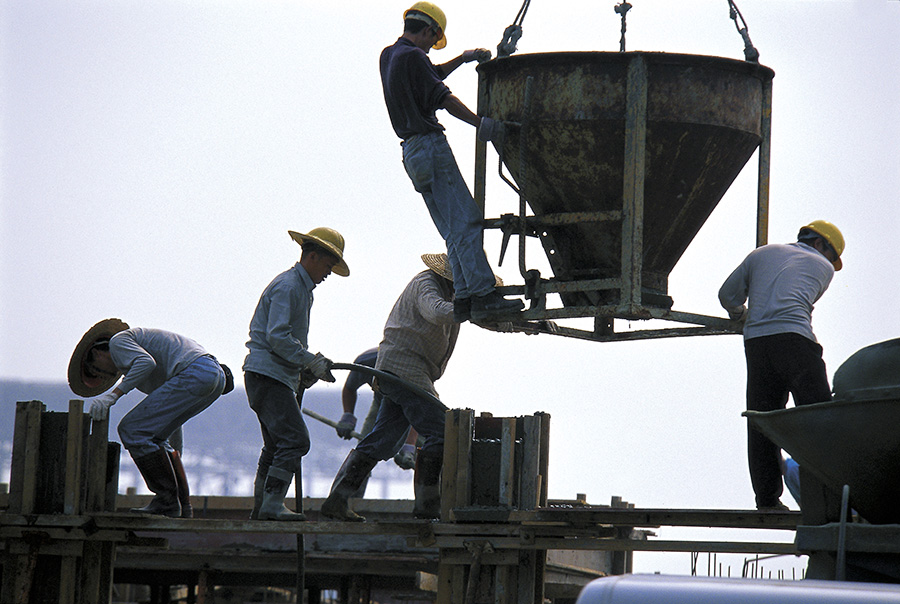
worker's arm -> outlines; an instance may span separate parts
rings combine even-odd
[[[476,60],[486,60],[490,59],[491,54],[488,50],[479,48],[467,50],[453,59],[445,63],[441,64],[435,66],[442,79],[446,78],[456,69],[463,64]]]
[[[355,411],[355,407],[358,397],[356,389],[349,387],[346,383],[342,389],[341,397],[342,395],[342,402],[343,412],[353,414]]]
[[[478,127],[481,119],[467,107],[459,98],[452,94],[448,94],[439,108],[445,109],[453,116],[473,126]]]

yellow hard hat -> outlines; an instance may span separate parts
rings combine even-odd
[[[423,1],[418,1],[404,12],[404,20],[408,17],[410,12],[417,12],[425,15],[431,19],[441,29],[441,38],[431,47],[437,50],[444,48],[447,43],[447,39],[445,33],[447,21],[445,14],[440,8],[431,2]]]
[[[339,260],[332,270],[335,274],[346,277],[349,276],[349,269],[343,257],[344,243],[344,237],[337,231],[327,227],[318,227],[309,231],[309,233],[303,234],[293,231],[287,231],[293,240],[302,246],[305,242],[313,242],[335,256]]]
[[[821,220],[814,220],[803,228],[814,232],[824,238],[835,251],[838,257],[833,264],[836,271],[842,270],[842,263],[840,257],[845,248],[845,244],[843,236],[839,229],[833,224],[827,221]]]

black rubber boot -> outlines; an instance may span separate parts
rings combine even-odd
[[[253,508],[250,515],[250,520],[258,520],[259,509],[262,504],[262,501],[265,488],[265,484],[270,465],[264,465],[260,463],[257,468],[257,472],[254,483],[254,501]]]
[[[357,490],[368,476],[378,461],[354,449],[348,455],[336,476],[329,495],[322,505],[320,512],[322,516],[336,520],[360,522],[366,521],[364,517],[350,510],[348,500]]]
[[[142,508],[132,508],[130,512],[160,515],[175,518],[181,517],[181,507],[178,497],[178,488],[176,476],[166,449],[160,449],[152,453],[134,459],[135,463],[150,490],[156,494],[148,505]]]
[[[176,479],[179,502],[181,506],[181,518],[193,518],[193,509],[190,500],[190,491],[185,469],[183,465],[181,457],[178,451],[173,450],[168,452],[172,466]]]
[[[420,450],[417,456],[414,479],[414,490],[415,496],[414,517],[424,519],[439,519],[441,514],[441,493],[440,484],[443,461],[443,447],[433,447]]]
[[[258,520],[297,521],[306,521],[305,514],[290,511],[283,503],[288,489],[294,476],[293,472],[277,467],[270,467],[266,479],[261,503],[258,514]]]

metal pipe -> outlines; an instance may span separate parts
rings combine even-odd
[[[393,374],[378,370],[368,366],[350,363],[334,363],[330,369],[357,371],[371,375],[385,381],[402,387],[425,399],[438,404],[443,405],[441,401],[428,391]]]

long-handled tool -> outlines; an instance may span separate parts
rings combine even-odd
[[[368,366],[350,363],[334,363],[331,367],[331,369],[358,371],[372,375],[386,382],[393,383],[410,391],[427,400],[438,403],[443,406],[443,403],[435,396],[422,388],[392,374],[378,370]],[[334,428],[339,427],[337,422],[305,407],[300,410],[305,414],[321,422]],[[350,437],[362,440],[363,435],[353,430]]]

